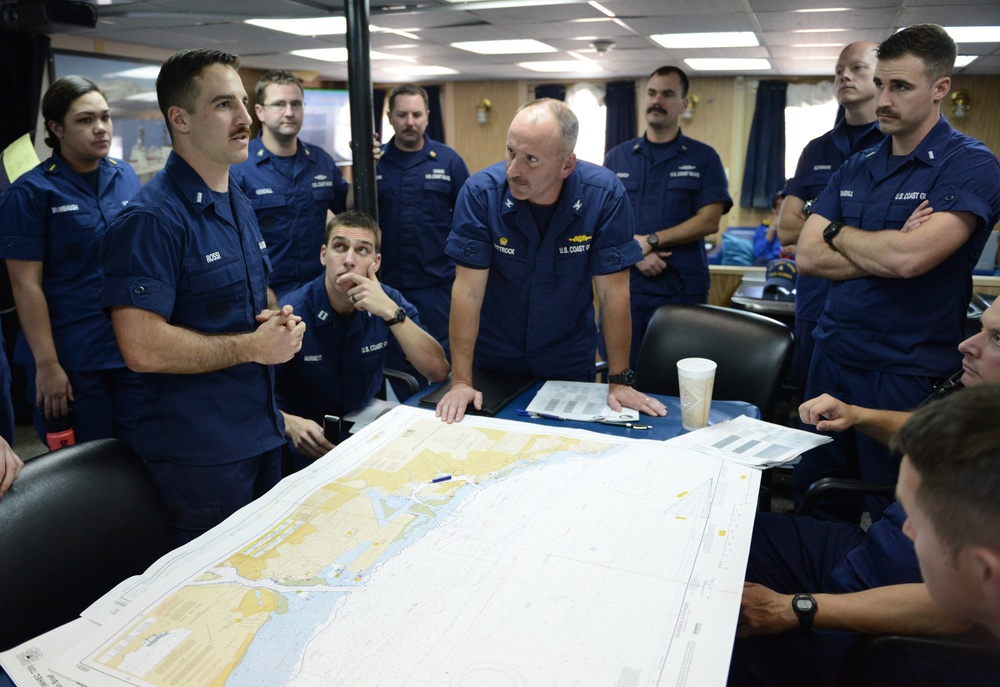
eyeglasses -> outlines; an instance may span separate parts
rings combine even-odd
[[[269,103],[263,106],[275,112],[284,112],[289,105],[294,112],[302,111],[304,107],[304,102],[297,100],[289,102],[280,101]]]

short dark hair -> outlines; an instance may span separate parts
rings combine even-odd
[[[681,97],[687,97],[689,89],[689,79],[685,72],[678,67],[670,65],[662,66],[652,72],[648,78],[647,81],[651,79],[655,76],[667,76],[672,74],[677,75],[681,83],[682,88]]]
[[[523,104],[517,108],[516,114],[526,110],[537,110],[542,113],[550,113],[559,126],[563,147],[561,152],[567,156],[575,150],[579,132],[579,120],[567,104],[562,101],[551,98],[538,98]],[[540,119],[540,115],[533,115],[533,121]]]
[[[388,109],[391,114],[394,107],[396,97],[400,95],[418,95],[423,98],[425,109],[429,110],[428,94],[424,88],[414,84],[402,84],[393,88],[388,99]]]
[[[219,64],[231,67],[235,70],[239,69],[240,61],[238,56],[217,50],[205,49],[187,49],[173,54],[162,64],[156,82],[156,88],[158,104],[172,138],[172,130],[168,115],[169,108],[176,105],[191,113],[195,111],[195,105],[200,94],[196,80],[208,67]]]
[[[52,121],[60,125],[64,125],[64,118],[73,102],[78,98],[90,92],[96,92],[106,99],[105,95],[95,83],[84,77],[76,75],[68,75],[52,83],[45,93],[42,100],[42,111],[46,135],[43,141],[57,152],[61,149],[59,140],[49,129],[48,123]]]
[[[921,478],[914,497],[942,540],[950,546],[955,557],[965,545],[985,545],[1000,552],[1000,427],[1000,385],[976,385],[920,407],[893,438],[890,445],[893,450],[905,454]]]
[[[335,216],[327,224],[324,240],[324,245],[328,245],[334,229],[338,227],[351,227],[370,231],[373,234],[376,253],[380,252],[382,236],[381,230],[377,222],[368,214],[364,212],[355,210],[348,210]]]
[[[949,34],[940,26],[933,24],[918,24],[906,28],[894,34],[881,43],[875,52],[879,60],[892,60],[899,59],[909,54],[919,58],[925,63],[925,75],[931,85],[942,77],[950,76],[953,70],[957,53],[956,44]]]
[[[299,87],[300,91],[304,93],[304,90],[301,79],[289,71],[285,70],[269,70],[262,75],[258,81],[255,88],[255,94],[256,102],[263,105],[266,94],[266,89],[268,85],[275,84],[293,84]]]

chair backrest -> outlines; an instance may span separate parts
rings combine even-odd
[[[20,476],[0,502],[0,650],[5,650],[76,618],[82,610],[121,581],[144,570],[174,546],[174,534],[169,515],[156,486],[140,458],[124,443],[115,439],[103,439],[65,448],[27,461]]]
[[[778,395],[789,364],[795,336],[789,327],[773,319],[752,313],[707,305],[667,304],[656,309],[641,345],[636,367],[635,387],[641,391],[676,396],[679,392],[676,362],[686,357],[701,357],[713,360],[718,363],[712,399],[745,401],[757,406],[765,420],[772,420]]]

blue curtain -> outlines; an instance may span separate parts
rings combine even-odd
[[[741,206],[762,209],[771,209],[773,195],[784,186],[785,129],[784,112],[786,101],[787,81],[760,81],[758,88],[755,112],[749,139],[741,195]]]
[[[535,99],[546,98],[552,98],[561,101],[565,101],[566,95],[566,89],[565,85],[559,84],[544,84],[535,87]]]
[[[605,154],[617,145],[636,137],[637,119],[635,81],[619,81],[607,83],[605,100],[606,108],[606,121]]]
[[[445,143],[442,111],[440,104],[440,86],[424,86],[428,96],[428,104],[429,110],[428,121],[428,125],[425,133],[428,137],[441,143]]]
[[[385,89],[373,89],[373,101],[374,123],[374,129],[377,137],[381,142],[383,131],[382,132],[383,121],[382,114],[384,109],[386,96],[387,94]]]

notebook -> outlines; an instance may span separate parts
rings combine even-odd
[[[522,377],[478,370],[473,371],[473,384],[475,388],[483,393],[483,408],[477,411],[471,403],[466,410],[467,414],[494,416],[512,400],[535,383],[534,378]],[[439,388],[420,399],[419,404],[424,407],[436,408],[439,401],[451,388],[450,380]]]

